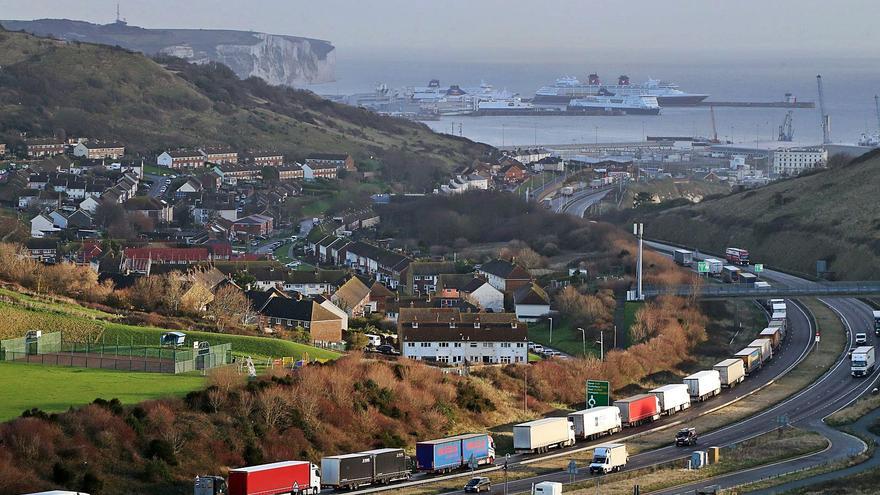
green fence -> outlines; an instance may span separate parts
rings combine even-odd
[[[200,370],[206,370],[229,364],[231,353],[231,344],[228,343],[211,346],[206,352],[200,352],[188,351],[192,358],[186,360],[180,359],[175,362],[174,369],[174,373],[182,373]]]

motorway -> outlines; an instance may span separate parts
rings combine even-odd
[[[603,199],[615,187],[608,187],[601,189],[587,189],[578,191],[570,197],[558,197],[551,201],[551,207],[554,212],[570,214],[579,218],[583,218],[584,214],[589,207]]]

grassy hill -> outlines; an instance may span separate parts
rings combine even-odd
[[[621,208],[632,208],[635,197],[640,193],[646,193],[650,195],[652,202],[658,203],[683,198],[695,203],[702,201],[705,197],[729,192],[731,188],[722,184],[695,179],[691,180],[670,179],[656,180],[644,183],[633,183],[628,186],[621,202]]]
[[[776,183],[761,188],[706,200],[698,204],[662,209],[637,210],[625,222],[635,218],[645,222],[646,235],[652,238],[667,240],[710,251],[719,252],[732,245],[748,248],[754,261],[767,263],[802,273],[815,273],[815,262],[820,259],[828,260],[830,268],[839,279],[880,279],[880,184],[880,152],[875,151],[854,160],[847,165]]]
[[[313,152],[346,151],[361,159],[375,156],[382,160],[387,181],[423,190],[455,164],[466,163],[491,151],[489,147],[461,138],[436,134],[422,124],[378,115],[367,111],[330,102],[309,92],[271,86],[256,77],[242,81],[228,68],[218,64],[192,65],[178,59],[155,60],[117,47],[44,39],[23,33],[0,30],[0,139],[12,145],[20,142],[20,131],[41,137],[62,131],[68,135],[121,141],[133,152],[151,156],[169,148],[218,144],[227,144],[239,149],[276,149],[295,159]]]

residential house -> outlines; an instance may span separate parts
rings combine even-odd
[[[284,157],[282,153],[271,151],[259,151],[257,152],[252,152],[245,154],[245,162],[255,164],[261,167],[267,166],[278,167],[282,166],[284,161]]]
[[[232,230],[233,234],[246,234],[255,236],[266,235],[273,231],[273,217],[260,214],[253,214],[234,221],[232,225]]]
[[[496,259],[480,266],[477,272],[484,276],[491,285],[502,292],[514,291],[519,288],[531,282],[532,278],[526,269],[510,261],[501,259]]]
[[[217,218],[222,218],[234,222],[238,219],[238,207],[235,201],[234,195],[227,195],[219,194],[217,195],[203,195],[201,200],[196,203],[192,210],[192,214],[194,222],[199,225],[204,225]]]
[[[385,313],[389,301],[395,299],[395,293],[390,290],[379,282],[373,282],[370,288],[369,303],[370,309],[370,313]]]
[[[298,270],[293,270],[286,273],[282,286],[284,291],[289,292],[297,292],[307,296],[314,296],[324,294],[331,294],[335,292],[339,286],[343,284],[346,273],[344,270],[316,270],[312,271]]]
[[[60,229],[56,227],[54,221],[47,215],[41,213],[30,220],[31,228],[31,237],[38,238],[42,238],[51,233],[59,231]]]
[[[63,140],[52,138],[29,138],[25,140],[28,158],[39,158],[56,156],[64,153],[65,149],[65,144]]]
[[[291,165],[282,165],[278,167],[279,180],[283,181],[296,180],[300,180],[304,179],[304,171],[302,166],[298,164],[293,164]]]
[[[407,271],[413,260],[405,255],[359,241],[348,243],[340,252],[340,259],[345,265],[362,274],[372,277],[390,288],[395,289],[400,285],[406,283]]]
[[[345,211],[333,216],[333,220],[338,225],[334,232],[338,235],[343,235],[361,229],[370,228],[380,223],[380,216],[371,208],[364,208],[362,209]]]
[[[423,262],[417,261],[411,263],[407,272],[407,280],[405,286],[406,293],[413,295],[432,294],[437,290],[439,277],[442,274],[456,273],[455,262]]]
[[[493,312],[504,312],[504,294],[484,279],[470,274],[444,274],[439,277],[438,284],[438,297],[441,295],[439,291],[454,290],[458,291],[459,297],[472,303],[484,311]]]
[[[78,205],[80,209],[90,213],[94,214],[100,204],[98,200],[91,196],[88,196],[79,203]]]
[[[158,223],[169,223],[173,221],[173,210],[172,206],[163,200],[147,196],[137,196],[126,201],[123,205],[127,212],[140,214],[153,220]]]
[[[52,238],[33,238],[26,241],[25,245],[31,257],[35,260],[46,263],[56,263],[58,254],[57,250],[58,246],[58,239]]]
[[[548,171],[557,172],[565,172],[565,162],[560,157],[548,156],[537,161],[532,164],[533,171],[538,172],[544,172]]]
[[[311,299],[300,296],[295,298],[281,297],[271,297],[260,312],[260,326],[264,328],[271,328],[277,326],[289,328],[301,327],[309,333],[313,343],[320,345],[342,342],[343,319]]]
[[[67,197],[72,200],[80,200],[85,199],[87,183],[83,180],[76,179],[70,180],[67,184],[67,188],[66,193]]]
[[[527,325],[510,313],[465,313],[453,308],[401,308],[398,320],[398,334],[402,355],[407,358],[460,366],[468,364],[499,364],[526,363],[528,359],[528,344]]]
[[[515,314],[520,321],[534,322],[550,314],[550,299],[546,292],[539,286],[535,282],[518,288],[514,293]]]
[[[349,326],[349,314],[344,310],[322,295],[313,296],[313,300],[322,307],[342,319],[342,326],[343,330],[348,330]]]
[[[362,317],[367,313],[370,293],[370,288],[357,277],[351,277],[330,296],[330,300],[337,306],[346,312],[349,317]]]
[[[92,228],[94,223],[92,213],[82,209],[78,209],[67,217],[68,227],[73,228],[88,229]]]
[[[222,183],[235,186],[240,181],[251,181],[260,179],[262,176],[262,167],[252,164],[237,165],[235,164],[220,164],[213,167],[213,172],[220,176]]]
[[[169,247],[146,247],[142,248],[123,248],[123,263],[127,260],[150,260],[151,263],[160,264],[167,264],[188,265],[208,262],[212,259],[207,248],[203,247],[177,248]]]
[[[58,210],[53,210],[48,215],[52,221],[55,227],[62,229],[66,229],[68,226],[68,217],[66,213],[62,211]]]
[[[27,209],[35,205],[41,191],[37,190],[24,190],[19,193],[18,198],[18,209]]]
[[[233,164],[238,162],[238,153],[227,146],[214,146],[212,147],[207,147],[200,149],[205,161],[214,164]]]
[[[201,193],[203,189],[203,185],[201,181],[194,177],[189,177],[181,186],[176,189],[175,193],[175,197],[180,198],[197,195]]]
[[[338,167],[332,164],[320,163],[308,163],[302,164],[303,176],[304,180],[327,179],[336,179],[338,175]]]
[[[105,159],[109,158],[116,159],[120,158],[125,155],[125,150],[124,146],[118,143],[103,143],[95,141],[93,142],[80,142],[74,146],[73,151],[74,156],[89,159]]]
[[[499,177],[501,181],[507,184],[518,184],[528,179],[529,173],[526,167],[517,161],[508,161],[508,163],[499,170]]]
[[[49,183],[49,177],[45,174],[30,174],[28,178],[27,187],[28,189],[37,190],[45,190]]]
[[[348,154],[319,153],[309,155],[305,160],[305,163],[314,169],[315,168],[323,168],[327,166],[331,166],[338,170],[345,170],[351,172],[356,171],[355,160]]]
[[[205,166],[205,157],[200,151],[186,150],[176,150],[174,151],[168,151],[164,152],[157,157],[157,165],[163,167],[173,169],[177,169],[201,167]]]

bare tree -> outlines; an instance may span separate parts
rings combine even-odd
[[[214,298],[208,307],[208,314],[214,319],[217,329],[222,332],[228,325],[243,321],[250,310],[250,302],[241,290],[234,286],[230,285],[225,285],[216,291]]]

